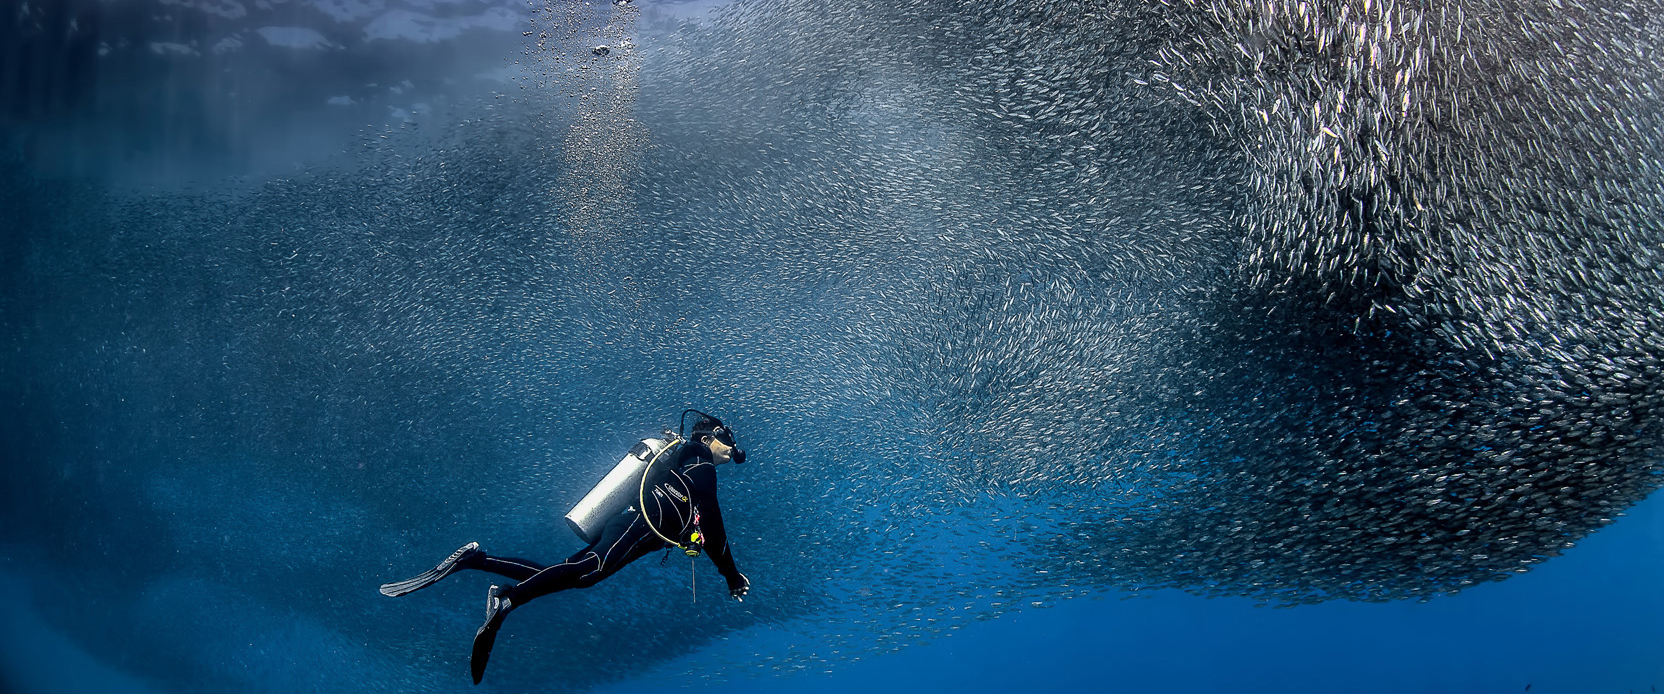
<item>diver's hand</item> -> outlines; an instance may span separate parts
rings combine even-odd
[[[743,602],[744,596],[748,594],[750,587],[749,581],[743,574],[739,574],[737,579],[732,578],[728,579],[728,584],[731,597],[738,601]]]

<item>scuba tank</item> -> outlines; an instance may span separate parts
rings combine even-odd
[[[638,483],[652,463],[668,453],[682,439],[667,431],[662,438],[645,438],[635,445],[564,517],[569,527],[584,543],[594,543],[606,525],[614,516],[637,503]]]
[[[644,504],[647,479],[653,467],[667,456],[674,457],[674,452],[685,442],[686,418],[690,412],[702,415],[694,430],[695,438],[703,431],[711,432],[732,448],[731,460],[738,464],[746,461],[746,452],[738,447],[733,432],[723,430],[721,421],[705,413],[691,408],[683,411],[679,428],[675,433],[667,429],[660,438],[645,438],[633,447],[619,463],[566,514],[565,519],[570,529],[584,542],[594,544],[612,517],[637,504]],[[687,544],[665,536],[644,513],[647,527],[667,544],[680,548],[691,558],[699,554],[703,539],[697,529]]]

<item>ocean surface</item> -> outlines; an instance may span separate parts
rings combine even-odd
[[[1664,181],[1664,7],[1656,2],[1309,0],[1303,2],[320,0],[0,0],[0,692],[997,692],[1654,692],[1664,677]],[[583,547],[561,518],[639,439],[673,428],[685,407],[712,412],[734,428],[750,462],[718,471],[733,555],[754,589],[736,603],[709,561],[654,553],[597,586],[523,604],[506,622],[482,685],[469,679],[469,649],[493,576],[467,571],[399,599],[376,588],[422,572],[463,544],[553,564]]]

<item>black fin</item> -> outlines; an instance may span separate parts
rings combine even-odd
[[[476,633],[471,656],[470,664],[473,681],[477,685],[481,682],[501,624],[513,607],[512,601],[499,597],[502,587],[494,585],[489,589],[487,603],[486,620]]]
[[[435,567],[417,576],[401,581],[384,584],[379,588],[382,594],[391,597],[398,597],[419,590],[439,581],[457,570],[462,559],[473,552],[477,552],[479,547],[478,542],[471,542],[457,550]]]

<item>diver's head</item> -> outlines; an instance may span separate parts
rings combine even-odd
[[[705,434],[697,440],[710,451],[713,463],[720,465],[734,459],[734,454],[738,449],[726,444],[711,434]]]
[[[738,447],[733,430],[714,418],[705,416],[695,425],[692,436],[693,440],[706,447],[710,452],[714,463],[721,464],[731,461],[742,465],[746,460],[746,452]]]

